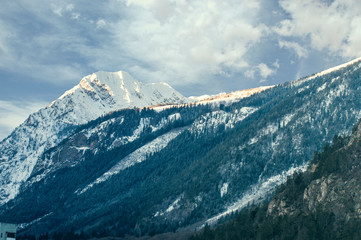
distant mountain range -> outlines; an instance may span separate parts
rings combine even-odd
[[[263,199],[297,170],[304,171],[315,152],[319,151],[337,135],[348,136],[361,115],[361,58],[348,63],[300,80],[275,86],[213,96],[185,98],[166,84],[143,85],[124,72],[110,73],[100,72],[87,76],[77,85],[47,107],[33,114],[8,137],[0,143],[0,221],[21,223],[22,232],[35,234],[64,231],[71,229],[98,236],[103,235],[123,236],[127,234],[139,236],[172,231],[195,224],[200,226],[206,223],[211,224],[227,214]]]

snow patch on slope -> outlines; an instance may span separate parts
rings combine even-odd
[[[304,172],[307,168],[309,164],[305,164],[297,167],[293,167],[286,171],[283,171],[282,173],[269,178],[268,179],[253,186],[250,189],[242,198],[231,205],[222,213],[214,217],[207,220],[205,224],[211,225],[216,223],[219,219],[225,216],[233,213],[247,206],[248,204],[255,203],[262,201],[269,193],[275,190],[275,188],[281,184],[286,182],[288,177],[292,175],[296,172]],[[201,226],[204,227],[205,225]]]
[[[191,133],[195,133],[198,135],[210,130],[216,132],[220,126],[224,125],[225,129],[229,129],[234,127],[236,123],[240,122],[253,113],[258,110],[258,108],[252,107],[244,107],[233,112],[226,112],[221,110],[208,113],[203,116],[198,120],[193,123],[190,129]]]
[[[179,201],[182,199],[180,198],[179,198],[175,200],[166,210],[167,213],[171,212],[175,209],[179,208]]]
[[[123,170],[143,161],[147,159],[147,155],[161,151],[164,148],[168,145],[168,143],[184,131],[187,128],[179,128],[164,134],[143,146],[138,149],[122,159],[108,171],[104,173],[101,177],[98,178],[93,182],[89,184],[83,189],[78,189],[75,193],[79,195],[84,193],[95,185],[105,181],[114,175],[119,173]]]
[[[114,118],[103,122],[93,127],[82,131],[84,134],[88,139],[93,135],[97,133],[101,133],[105,131],[102,131],[110,124],[114,123],[115,121],[115,119]],[[122,124],[124,122],[124,118],[121,118],[120,123],[118,124]]]
[[[273,86],[263,86],[257,88],[242,90],[229,93],[227,93],[223,92],[215,95],[189,96],[188,99],[189,103],[185,104],[172,105],[168,105],[156,106],[152,107],[154,111],[160,112],[166,109],[177,107],[184,107],[188,105],[204,105],[209,104],[213,107],[219,107],[222,103],[223,105],[228,106],[235,102],[236,102],[244,98],[250,97],[252,95],[266,90],[275,87]]]
[[[229,183],[223,183],[222,188],[221,186],[220,193],[221,197],[222,197],[226,194],[228,193],[228,189]]]
[[[167,118],[162,118],[162,120],[155,126],[151,126],[152,128],[152,132],[158,131],[159,130],[165,127],[169,122],[173,122],[178,120],[182,118],[181,117],[180,113],[170,114]]]
[[[227,93],[220,93],[215,95],[211,95],[193,96],[187,98],[192,102],[199,103],[197,104],[213,103],[217,103],[230,104],[241,99],[249,97],[254,94],[259,93],[266,90],[271,88],[275,86],[263,86],[257,88],[249,89]]]
[[[324,83],[322,86],[317,89],[317,92],[323,91],[327,86],[327,83]]]
[[[53,213],[54,212],[49,212],[51,213],[46,214],[43,216],[32,221],[28,223],[21,223],[17,225],[17,229],[19,230],[24,229],[29,226],[41,221],[42,220],[47,217],[52,215]],[[9,239],[8,237],[7,239]]]
[[[176,209],[178,209],[180,206],[179,202],[181,201],[182,197],[182,195],[178,197],[175,201],[171,203],[165,211],[160,211],[162,212],[157,211],[153,216],[155,217],[162,216],[167,213],[169,213]]]
[[[247,145],[251,145],[254,144],[259,141],[260,138],[267,135],[273,134],[278,131],[278,126],[275,124],[269,124],[267,127],[263,128],[257,132],[257,135],[251,139],[249,141]]]
[[[181,119],[181,117],[180,113],[176,113],[164,118],[162,118],[158,124],[154,126],[150,124],[151,120],[150,118],[141,118],[138,126],[134,131],[132,135],[128,136],[124,136],[117,138],[114,139],[112,143],[108,148],[108,150],[110,150],[116,147],[118,147],[134,141],[139,138],[146,128],[150,127],[152,130],[152,132],[155,132],[161,129],[162,129],[170,123],[171,123],[177,120]]]
[[[343,93],[344,94],[347,94],[348,87],[346,83],[342,83],[337,86],[335,90],[330,90],[327,95],[326,106],[328,107],[331,103],[336,97],[341,97]]]

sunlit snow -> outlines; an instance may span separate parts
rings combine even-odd
[[[64,129],[86,123],[108,113],[119,109],[136,107],[140,108],[160,104],[176,104],[187,103],[190,101],[165,83],[144,84],[134,79],[126,72],[119,71],[114,73],[104,72],[98,72],[87,76],[82,79],[78,85],[66,92],[47,107],[42,109],[35,113],[30,115],[26,121],[14,130],[10,137],[1,142],[0,149],[0,171],[3,177],[0,186],[0,205],[1,205],[14,198],[19,191],[20,185],[28,179],[34,167],[42,153],[46,150],[56,145],[71,134],[71,131],[65,132]]]

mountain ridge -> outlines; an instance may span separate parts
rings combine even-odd
[[[65,138],[70,135],[77,125],[84,124],[101,116],[110,112],[123,108],[144,107],[149,105],[164,104],[174,104],[187,103],[188,100],[168,85],[163,83],[145,85],[132,78],[129,74],[121,71],[117,72],[109,73],[101,71],[87,76],[82,79],[78,85],[67,91],[56,100],[46,107],[32,114],[6,138],[0,142],[0,171],[3,177],[0,186],[0,205],[15,197],[19,190],[21,185],[30,175],[38,159],[45,150],[50,148],[61,142]]]
[[[356,62],[310,80],[281,84],[230,103],[184,104],[157,108],[127,109],[113,112],[96,119],[72,131],[66,139],[43,154],[31,177],[32,185],[21,190],[17,198],[0,208],[0,219],[25,223],[24,233],[43,233],[51,227],[51,231],[64,231],[71,226],[80,231],[102,231],[119,236],[123,234],[143,235],[171,231],[201,221],[205,221],[226,211],[235,203],[244,204],[239,200],[248,198],[251,202],[264,197],[287,178],[289,170],[302,166],[311,159],[314,153],[331,141],[334,135],[347,135],[361,115],[361,87],[360,80],[361,64]],[[264,196],[253,194],[264,186]],[[134,161],[134,156],[140,156],[140,161]],[[152,148],[159,142],[159,149]],[[145,149],[154,149],[147,154]],[[173,130],[180,131],[171,136]],[[33,208],[26,212],[30,204]],[[38,196],[35,202],[34,193]]]
[[[361,160],[360,156],[361,142],[361,120],[354,127],[350,136],[339,137],[335,136],[331,144],[325,146],[321,152],[316,153],[306,171],[293,174],[283,185],[278,187],[274,195],[267,201],[258,206],[254,205],[238,213],[227,222],[212,229],[207,228],[190,238],[191,240],[216,239],[220,236],[225,236],[221,239],[330,239],[360,239],[361,215],[360,184]]]

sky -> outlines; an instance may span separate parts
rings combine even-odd
[[[122,70],[127,72],[140,81],[147,83],[154,82],[166,82],[185,96],[213,94],[281,83],[298,79],[340,64],[361,56],[361,4],[356,0],[169,0],[18,0],[14,1],[0,0],[0,139],[4,138],[30,114],[47,105],[78,83],[85,76],[100,70],[112,72]]]

